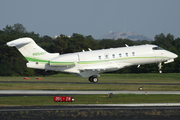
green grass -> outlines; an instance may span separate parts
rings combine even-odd
[[[36,83],[38,84],[21,83],[0,83],[0,89],[3,90],[126,90],[137,91],[140,86],[143,88],[142,91],[180,91],[180,86],[178,85],[128,85],[110,84],[111,85],[107,84],[67,84],[42,84]]]
[[[70,84],[70,82],[78,82],[89,83],[88,78],[84,78],[71,74],[57,74],[59,75],[54,75],[47,77],[42,77],[42,80],[37,80],[36,77],[28,77],[31,79],[27,80],[23,79],[23,77],[0,77],[0,81],[29,81],[36,82],[34,81],[43,82],[68,82],[64,84],[60,84],[48,83],[47,84],[41,83],[35,83],[31,84],[27,83],[0,83],[0,90],[134,90],[132,91],[138,90],[139,86],[143,87],[143,91],[180,91],[180,85],[132,85],[110,84]],[[107,95],[73,95],[75,102],[53,102],[53,96],[25,96],[17,97],[19,96],[13,97],[0,97],[0,105],[53,105],[76,104],[97,104],[95,100],[98,100],[98,104],[109,104],[132,103],[180,103],[180,95],[150,95],[122,94],[114,94],[114,97],[112,98],[107,97]],[[101,77],[99,77],[99,83],[161,83],[180,84],[180,73],[171,73],[167,74],[162,74],[101,74]]]
[[[180,97],[180,95],[166,95],[162,94],[156,95],[152,94],[147,95],[131,94],[115,94],[114,93],[113,98],[110,98],[106,95],[71,95],[69,96],[73,96],[75,100],[74,102],[54,102],[53,99],[54,96],[28,96],[10,97],[0,97],[0,106],[7,105],[59,105],[82,104],[121,104],[128,103],[126,104],[137,103],[180,103],[179,99]],[[97,102],[98,99],[98,103]]]
[[[180,89],[179,85],[131,85],[111,84],[70,84],[70,82],[78,82],[89,83],[88,78],[83,78],[79,76],[77,76],[73,74],[56,74],[58,75],[54,75],[47,77],[42,77],[42,80],[37,80],[36,77],[28,77],[31,79],[27,80],[23,79],[23,77],[0,77],[0,81],[19,81],[40,82],[65,82],[65,84],[47,83],[46,84],[42,83],[32,83],[34,84],[26,83],[0,83],[0,90],[134,90],[132,91],[138,90],[139,86],[143,87],[144,92],[145,91],[180,91]],[[180,73],[172,73],[164,74],[166,73],[162,74],[101,74],[101,77],[99,77],[99,83],[163,83],[176,84],[180,84]]]
[[[147,74],[149,73],[145,74],[101,74],[101,76],[99,78],[99,82],[102,83],[180,83],[180,73],[162,73],[164,74],[153,73]],[[39,76],[43,78],[42,80],[37,80],[36,77],[28,77],[31,79],[27,80],[23,79],[23,77],[0,77],[0,81],[30,81],[47,82],[89,82],[88,79],[89,78],[83,78],[79,76],[77,76],[73,74],[56,74],[51,76],[45,77]]]
[[[154,73],[148,74],[148,73],[146,74],[102,74],[103,80],[101,81],[106,82],[124,83],[180,83],[180,73],[168,73],[158,74]]]

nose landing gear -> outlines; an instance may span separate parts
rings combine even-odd
[[[162,69],[162,64],[161,62],[158,64],[159,70],[160,75],[162,72],[161,67]]]
[[[98,81],[98,80],[97,76],[91,76],[90,78],[89,76],[89,81],[92,82],[97,83]]]

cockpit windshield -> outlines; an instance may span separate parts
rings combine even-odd
[[[164,50],[164,49],[158,46],[159,47],[154,47],[151,49],[156,50]]]

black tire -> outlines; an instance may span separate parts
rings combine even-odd
[[[91,77],[93,76],[89,77],[89,81],[92,82],[93,82],[93,77]]]

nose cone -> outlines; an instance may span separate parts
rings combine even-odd
[[[173,53],[172,57],[175,58],[179,57],[178,56],[178,55]]]
[[[178,55],[172,52],[168,51],[167,51],[166,55],[168,55],[166,56],[172,59],[174,59],[178,57]]]
[[[174,53],[173,58],[177,58],[179,56],[175,54]]]
[[[167,51],[166,55],[168,55],[166,56],[172,59],[174,59],[178,57],[178,55],[172,52],[168,51]]]

